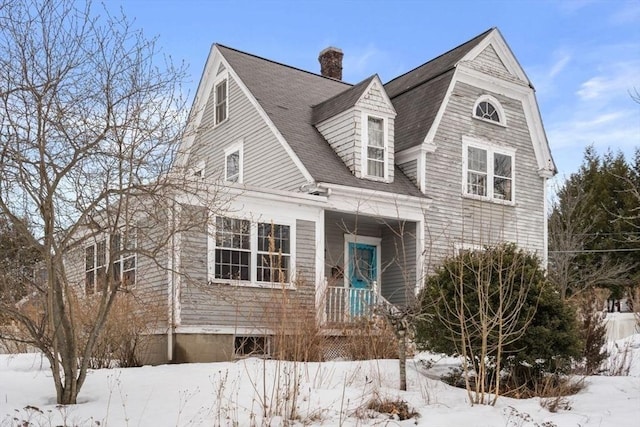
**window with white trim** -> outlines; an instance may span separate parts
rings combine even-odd
[[[113,235],[111,241],[106,238],[101,239],[85,246],[85,293],[89,295],[104,290],[107,280],[107,259],[109,254],[113,259],[113,276],[116,282],[122,287],[131,287],[135,286],[137,261],[136,252],[136,238],[135,231],[126,236],[119,233]]]
[[[204,178],[205,172],[205,164],[204,160],[199,160],[193,168],[192,171],[194,177],[199,178]]]
[[[236,182],[241,183],[243,180],[243,144],[240,142],[225,149],[225,180],[229,182]]]
[[[366,153],[366,175],[379,178],[385,178],[386,174],[386,147],[385,126],[384,119],[367,115],[367,128]]]
[[[291,225],[262,222],[252,223],[248,220],[223,217],[216,217],[214,268],[214,279],[269,283],[288,283],[290,280],[292,248]]]
[[[485,145],[464,143],[464,194],[494,200],[514,202],[514,152]]]
[[[136,236],[135,232],[131,232],[129,235],[117,234],[113,236],[113,243],[114,247],[112,253],[116,254],[114,264],[114,276],[119,283],[121,287],[129,288],[135,286],[136,280],[136,269],[137,265],[136,248]]]
[[[106,277],[106,239],[101,240],[85,246],[85,293],[89,295],[101,290],[104,288]]]
[[[476,100],[473,109],[473,117],[486,121],[502,125],[506,125],[504,112],[501,105],[497,99],[489,95],[483,95]]]
[[[228,115],[228,80],[225,78],[215,84],[214,100],[215,104],[215,123],[216,125],[226,120]]]
[[[234,280],[250,280],[251,257],[250,232],[250,221],[223,217],[216,217],[216,236],[215,240],[216,244],[215,255],[215,278]]]
[[[286,225],[282,225],[270,223],[258,223],[257,229],[258,238],[257,257],[257,281],[263,282],[288,283],[291,250],[290,227]]]

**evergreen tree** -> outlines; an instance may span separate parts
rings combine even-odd
[[[583,163],[578,171],[570,176],[558,193],[549,220],[549,276],[564,297],[590,287],[607,287],[611,292],[612,298],[618,299],[623,297],[625,288],[635,286],[640,276],[640,264],[636,261],[640,249],[638,209],[640,199],[635,196],[634,190],[639,182],[640,158],[637,153],[633,166],[628,163],[622,154],[609,151],[602,156],[598,155],[593,147],[588,147],[585,151]]]

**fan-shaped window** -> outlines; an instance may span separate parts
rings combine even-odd
[[[497,111],[491,103],[487,101],[481,101],[476,108],[476,116],[497,122],[499,122],[499,116]]]
[[[494,98],[490,96],[482,96],[476,101],[473,112],[475,117],[483,120],[493,122],[498,124],[505,125],[504,114],[501,106],[499,102]]]

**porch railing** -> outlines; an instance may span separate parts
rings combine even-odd
[[[325,296],[325,309],[324,315],[326,324],[347,323],[351,323],[363,318],[370,318],[373,316],[375,307],[380,297],[377,284],[374,282],[372,288],[355,288],[340,286],[327,286]]]

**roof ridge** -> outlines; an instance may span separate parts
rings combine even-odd
[[[376,72],[357,83],[353,84],[352,83],[350,88],[345,88],[345,90],[336,94],[331,97],[324,100],[316,104],[310,106],[313,108],[317,107],[325,103],[341,96],[347,91],[351,90],[367,81],[372,80],[375,76],[376,78],[377,75],[379,80],[379,76]]]
[[[437,56],[424,63],[423,63],[385,83],[385,86],[404,76],[409,74],[422,67],[450,53],[457,49],[458,49],[465,45],[474,41],[479,38],[486,36],[489,33],[498,27],[491,27],[491,28],[476,36]],[[444,72],[449,71],[452,67],[451,67]],[[432,79],[428,79],[427,81]]]
[[[257,55],[234,48],[225,45],[220,43],[214,43],[214,46],[218,46],[235,52],[241,54],[248,56],[290,69],[308,74],[328,80],[343,84],[349,86],[355,86],[352,84],[344,81],[329,77],[293,66]]]

